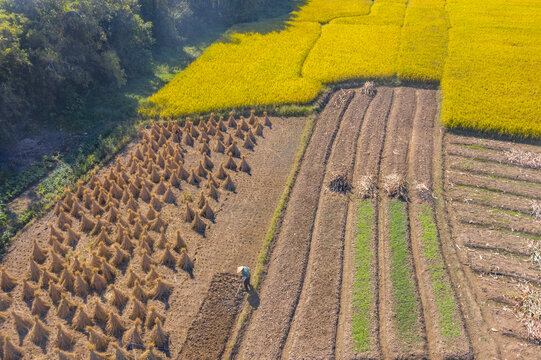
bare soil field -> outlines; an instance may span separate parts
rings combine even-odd
[[[147,355],[151,352],[160,356],[176,358],[185,343],[188,353],[196,350],[186,338],[189,329],[208,319],[198,313],[205,298],[235,297],[228,292],[211,284],[217,273],[234,273],[238,265],[255,266],[259,250],[275,207],[278,203],[295,154],[306,118],[270,118],[266,125],[263,120],[240,120],[237,116],[234,123],[225,119],[223,125],[216,120],[177,129],[174,124],[143,129],[143,142],[130,144],[111,166],[100,171],[89,184],[80,184],[81,190],[71,193],[72,204],[66,199],[59,203],[62,210],[58,216],[55,209],[26,228],[16,239],[2,261],[7,276],[15,279],[16,285],[12,290],[2,279],[2,286],[10,303],[0,329],[28,359],[51,359],[57,346],[75,358],[88,358],[87,344],[92,343],[94,353],[102,355],[128,351],[130,356]],[[231,314],[230,322],[217,333],[214,327],[199,328],[196,335],[211,338],[217,335],[226,341],[235,316]],[[57,324],[70,335],[69,345],[62,345],[57,341]],[[77,326],[81,311],[89,315],[88,328]],[[76,201],[84,215],[82,219],[70,214]],[[96,301],[107,311],[103,320],[96,313]],[[36,337],[33,328],[38,321],[38,330],[43,325],[46,336]],[[219,153],[217,136],[222,134],[224,149]],[[32,257],[37,261],[33,274],[29,269]],[[237,157],[229,157],[224,151],[239,152]],[[162,319],[161,326],[157,331],[155,318]],[[71,222],[72,235],[63,222]],[[35,310],[36,302],[46,304]],[[241,169],[243,160],[250,168]],[[112,320],[107,317],[109,313],[116,315]],[[75,286],[68,280],[72,274]],[[118,341],[120,351],[112,343]],[[157,341],[155,331],[161,332]]]
[[[525,317],[525,308],[541,292],[541,167],[541,145],[516,143],[446,132],[438,122],[438,91],[413,87],[366,87],[336,91],[318,117],[276,230],[258,288],[246,295],[234,270],[241,264],[254,269],[271,219],[291,169],[306,118],[205,119],[200,125],[157,124],[142,130],[142,141],[132,144],[110,165],[59,202],[54,210],[24,229],[3,259],[0,280],[0,337],[4,342],[1,351],[15,359],[86,358],[129,358],[228,359],[261,359],[538,359],[541,355],[535,320]]]
[[[443,144],[445,201],[451,228],[452,242],[471,291],[480,310],[483,323],[495,345],[498,357],[504,359],[519,358],[532,359],[541,357],[541,348],[519,317],[514,309],[524,295],[526,286],[539,292],[541,275],[541,267],[530,259],[541,240],[541,222],[535,211],[535,206],[541,195],[539,184],[541,170],[530,163],[518,163],[515,158],[523,156],[540,157],[541,146],[508,142],[454,134],[445,134]]]

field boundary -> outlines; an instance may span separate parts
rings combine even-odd
[[[294,163],[287,181],[284,192],[271,220],[271,224],[265,238],[263,246],[258,257],[258,263],[254,272],[254,278],[253,282],[254,290],[259,289],[260,283],[264,278],[271,252],[275,244],[276,236],[280,229],[283,217],[286,210],[293,186],[297,177],[306,149],[309,143],[316,124],[316,116],[311,116],[308,120],[301,136],[301,139]],[[249,303],[245,303],[238,316],[237,324],[234,327],[233,333],[228,340],[222,359],[230,359],[235,355],[245,330],[254,309]]]
[[[493,338],[484,325],[484,317],[471,289],[471,284],[469,280],[461,267],[459,258],[451,238],[451,226],[448,222],[449,215],[446,207],[444,193],[444,176],[446,169],[443,157],[444,149],[444,139],[446,131],[441,124],[441,98],[438,104],[438,119],[435,123],[433,161],[433,187],[435,202],[435,216],[440,235],[441,246],[443,250],[443,255],[445,263],[448,269],[452,285],[454,289],[461,288],[461,292],[455,292],[460,308],[467,335],[472,343],[475,358],[497,359],[501,357],[499,350]],[[482,351],[474,352],[478,349]]]

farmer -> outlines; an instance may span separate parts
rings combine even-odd
[[[249,267],[245,266],[239,266],[237,269],[237,273],[241,273],[242,277],[242,281],[244,285],[246,292],[249,292],[250,290],[250,280],[251,274],[250,276],[250,271]]]

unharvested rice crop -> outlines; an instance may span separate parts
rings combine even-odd
[[[447,53],[448,33],[449,21],[444,7],[445,3],[438,0],[414,0],[409,3],[407,8],[402,31],[401,43],[397,67],[397,74],[399,78],[407,80],[428,81],[435,82],[441,79]]]
[[[141,107],[140,112],[145,117],[176,116],[241,107],[263,105],[307,103],[313,100],[327,83],[355,79],[399,79],[409,81],[440,83],[443,91],[442,117],[444,124],[452,128],[468,128],[495,133],[534,137],[541,136],[541,35],[541,3],[534,0],[448,0],[376,1],[356,0],[311,0],[292,14],[293,18],[282,32],[233,34],[229,43],[215,43],[198,59]]]
[[[300,76],[301,66],[308,50],[317,38],[320,31],[320,25],[316,23],[298,22],[293,24],[285,30],[264,35],[258,34],[237,34],[232,36],[230,43],[217,43],[212,45],[199,58],[167,85],[149,99],[148,104],[140,111],[147,116],[177,116],[183,114],[245,106],[246,104],[265,105],[280,103],[305,103],[316,97],[322,86],[317,82]]]
[[[401,27],[394,25],[366,25],[344,24],[329,24],[324,27],[320,38],[306,60],[303,70],[303,76],[327,83],[356,78],[385,78],[392,77],[396,71],[395,65],[399,46]]]
[[[449,2],[448,7],[451,25],[448,54],[443,79],[441,84],[443,92],[442,117],[445,124],[452,128],[469,128],[500,133],[514,134],[526,137],[541,137],[541,75],[541,3],[535,1],[523,0],[510,2],[498,0],[480,1],[453,0]]]
[[[367,15],[370,11],[371,1],[365,0],[311,0],[297,12],[295,12],[295,20],[300,21],[308,21],[326,23],[338,17],[355,16]]]
[[[331,21],[332,24],[352,24],[375,25],[394,25],[401,26],[404,20],[404,16],[406,11],[406,4],[399,2],[376,1],[371,8],[370,14],[363,16],[342,17]]]

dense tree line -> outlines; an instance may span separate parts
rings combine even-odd
[[[154,49],[165,46],[173,46],[209,27],[227,26],[237,22],[256,20],[264,11],[265,7],[274,6],[270,0],[33,0],[0,0],[0,140],[12,139],[14,132],[38,126],[46,122],[53,125],[56,118],[65,117],[81,109],[89,93],[103,88],[122,87],[128,79],[140,76],[151,69],[152,55]],[[287,0],[274,1],[283,4]]]

